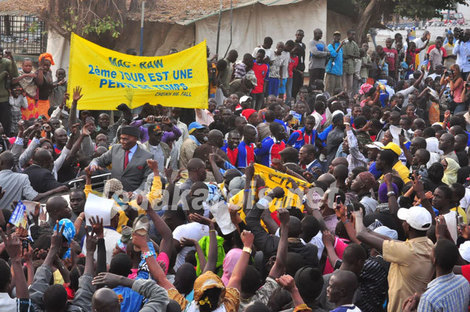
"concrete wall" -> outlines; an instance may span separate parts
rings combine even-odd
[[[345,39],[347,36],[347,30],[354,29],[356,22],[353,18],[337,13],[331,10],[327,10],[327,25],[328,25],[326,38],[324,37],[327,43],[331,43],[333,40],[333,33],[337,30],[341,32],[341,39]]]

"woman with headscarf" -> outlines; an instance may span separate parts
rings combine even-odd
[[[460,168],[459,164],[453,159],[447,157],[441,161],[441,163],[444,167],[445,171],[444,170],[444,175],[441,181],[449,186],[453,185],[452,184],[457,182],[457,173]]]
[[[211,271],[207,270],[194,281],[194,300],[190,302],[185,298],[167,278],[163,271],[151,257],[147,258],[147,263],[153,278],[156,280],[159,285],[168,290],[168,297],[180,304],[182,310],[192,312],[208,312],[212,311],[221,312],[237,312],[239,307],[240,299],[241,283],[242,279],[245,274],[252,251],[251,249],[253,244],[254,236],[251,232],[244,231],[241,236],[244,246],[242,254],[237,262],[226,288],[221,278]]]
[[[223,271],[222,282],[223,282],[225,286],[227,286],[235,266],[242,254],[242,249],[236,248],[232,248],[226,255],[223,262]]]
[[[37,72],[35,81],[37,85],[38,89],[38,103],[37,101],[38,114],[39,116],[44,115],[49,118],[48,112],[49,108],[50,108],[49,97],[53,87],[53,80],[52,73],[51,68],[50,70],[51,65],[55,65],[51,53],[44,53],[39,56],[39,67]]]

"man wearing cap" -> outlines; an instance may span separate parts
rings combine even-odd
[[[191,122],[188,128],[189,136],[183,143],[180,150],[179,167],[182,168],[186,168],[188,162],[193,156],[195,150],[199,146],[207,141],[206,132],[206,127],[197,122]]]
[[[396,144],[391,142],[382,148],[382,151],[378,155],[376,163],[376,169],[381,171],[383,174],[380,180],[382,180],[384,175],[389,172],[396,171],[405,184],[411,183],[409,176],[409,170],[398,158],[402,152],[401,148]]]
[[[342,88],[343,62],[343,52],[342,47],[343,43],[341,41],[340,43],[341,35],[339,31],[335,31],[333,36],[334,40],[332,44],[329,44],[327,48],[330,55],[330,57],[326,67],[325,89],[330,95],[334,95],[336,90]]]
[[[265,138],[258,146],[254,151],[254,153],[259,163],[265,166],[271,166],[273,159],[281,159],[279,152],[283,150],[286,146],[285,141],[287,135],[284,128],[281,124],[273,121],[270,125],[270,130],[272,135]]]
[[[399,208],[397,215],[398,219],[403,221],[402,225],[408,240],[404,242],[390,239],[384,236],[376,234],[366,229],[363,223],[363,219],[362,212],[353,212],[355,219],[357,237],[361,242],[382,252],[384,260],[391,263],[388,278],[389,287],[388,296],[389,300],[387,308],[387,312],[400,311],[406,299],[416,293],[423,293],[426,289],[427,284],[431,281],[434,271],[431,255],[433,247],[433,243],[426,235],[427,231],[431,226],[433,221],[431,213],[425,208],[416,206],[409,208]]]
[[[153,159],[153,155],[145,150],[137,144],[140,133],[136,127],[126,126],[121,129],[120,140],[120,144],[116,144],[111,147],[111,149],[99,157],[92,160],[89,166],[91,171],[95,171],[98,167],[104,168],[112,164],[111,177],[119,180],[122,182],[124,190],[128,192],[131,192],[144,189],[147,176],[151,173],[151,169],[148,166],[146,160],[149,159]]]
[[[252,125],[256,127],[260,122],[257,112],[255,109],[244,109],[241,114],[247,121],[247,123]]]

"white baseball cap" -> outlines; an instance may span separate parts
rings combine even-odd
[[[461,244],[459,248],[459,252],[461,256],[465,261],[470,262],[470,241],[465,241],[465,242]]]
[[[247,96],[245,95],[241,97],[239,101],[241,103],[243,103],[247,101],[253,99],[249,96]]]
[[[423,207],[417,206],[409,208],[401,208],[398,210],[397,217],[401,220],[406,221],[413,229],[421,231],[426,231],[431,227],[432,223],[432,217],[429,211]]]

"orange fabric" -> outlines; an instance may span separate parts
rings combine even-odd
[[[36,100],[36,99],[26,96],[27,102],[28,104],[28,108],[24,109],[25,108],[21,108],[22,115],[22,119],[24,120],[28,120],[32,118],[36,119],[39,116],[38,111],[38,104]]]
[[[440,111],[439,104],[434,102],[432,102],[432,103],[429,110],[429,118],[430,124],[433,124],[440,121]]]
[[[56,64],[54,63],[52,55],[49,53],[44,53],[39,56],[39,60],[40,62],[43,58],[50,61],[52,66]]]
[[[49,118],[48,111],[50,107],[50,105],[49,100],[38,100],[37,103],[37,112],[40,117],[40,115],[44,115],[48,118]]]

